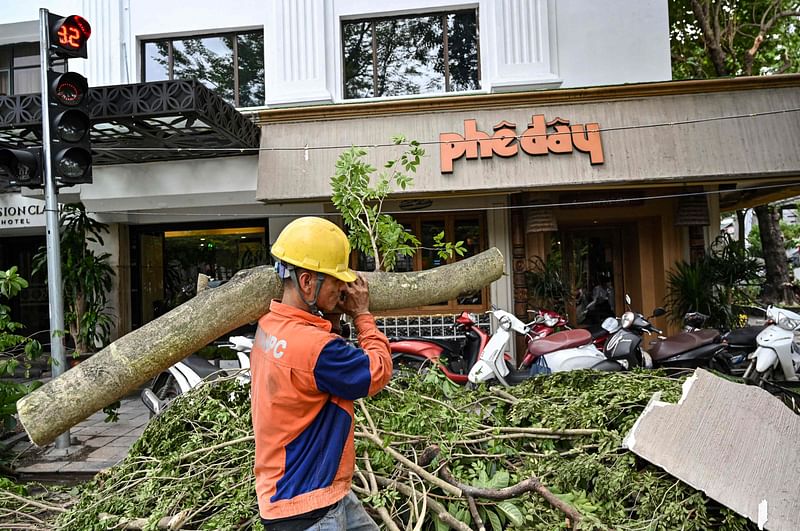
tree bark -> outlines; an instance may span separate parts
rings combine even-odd
[[[117,401],[175,363],[233,329],[257,320],[268,311],[271,300],[281,296],[282,286],[274,270],[267,265],[238,272],[227,284],[203,291],[189,301],[112,343],[93,356],[18,401],[17,406],[20,421],[32,441],[38,445],[47,445],[62,433],[97,411]],[[477,291],[500,277],[505,269],[503,257],[496,247],[455,263],[420,272],[400,273],[365,273],[370,286],[370,310],[377,311],[410,308],[434,303]]]
[[[778,211],[771,205],[762,205],[754,208],[758,221],[759,230],[766,273],[764,288],[763,299],[768,302],[790,302],[793,298],[785,251],[784,239],[780,228]]]

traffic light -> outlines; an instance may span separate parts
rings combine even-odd
[[[86,42],[91,34],[91,27],[85,19],[77,15],[73,15],[66,17],[48,13],[50,52],[62,58],[78,57],[87,59]]]
[[[88,105],[88,81],[81,75],[74,72],[61,73],[48,68],[47,76],[48,82],[47,95],[50,135],[49,157],[51,162],[52,173],[58,186],[92,183],[92,160],[90,136],[91,126]],[[86,42],[91,33],[91,28],[86,20],[76,15],[64,17],[48,13],[49,27],[49,49],[52,55],[64,58],[71,57],[87,57]]]
[[[25,186],[31,188],[41,188],[44,184],[42,172],[41,156],[42,152],[41,148],[32,148],[28,149],[0,149],[0,169],[6,174],[7,184],[11,186]]]

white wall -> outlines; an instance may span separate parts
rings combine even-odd
[[[255,201],[255,189],[257,177],[257,156],[242,156],[210,159],[104,166],[95,168],[92,185],[81,185],[81,200],[91,212],[131,211],[191,207],[217,207],[235,205],[260,204]]]
[[[85,72],[92,86],[140,81],[139,43],[144,39],[234,30],[264,28],[267,99],[268,106],[334,102],[342,101],[341,21],[347,19],[456,9],[477,8],[479,13],[482,92],[591,86],[666,80],[671,78],[667,0],[470,0],[324,0],[238,0],[224,4],[216,0],[193,0],[190,5],[178,0],[51,0],[38,3],[60,14],[81,14],[93,25],[93,34],[89,41],[89,61],[72,60],[71,69]],[[0,23],[38,20],[38,5],[18,0],[4,3]],[[10,26],[0,33],[10,34]]]
[[[668,5],[667,0],[605,0],[601,2],[582,0],[559,0],[554,3],[556,14],[557,52],[558,74],[564,81],[562,87],[581,87],[670,80],[671,74]]]

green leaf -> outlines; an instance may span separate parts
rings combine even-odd
[[[491,479],[489,484],[489,488],[498,489],[507,487],[509,485],[510,477],[508,472],[504,469],[499,469]]]
[[[491,525],[492,529],[495,531],[502,531],[503,527],[500,519],[498,515],[494,511],[487,509],[486,514],[487,519]]]
[[[522,526],[524,522],[524,516],[521,510],[513,503],[507,500],[504,500],[497,503],[496,507],[504,513],[513,526],[518,527]]]

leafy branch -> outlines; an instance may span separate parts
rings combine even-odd
[[[331,179],[332,194],[331,199],[334,206],[341,214],[349,233],[350,242],[354,249],[362,252],[375,260],[374,271],[393,270],[399,256],[412,256],[420,245],[420,240],[390,215],[383,213],[384,202],[395,189],[404,190],[413,185],[413,178],[410,174],[415,173],[426,151],[414,140],[407,142],[405,136],[399,135],[392,138],[393,145],[404,145],[408,148],[396,159],[386,161],[383,166],[384,171],[378,173],[373,184],[373,176],[378,169],[364,160],[368,152],[360,147],[352,147],[341,154],[336,161],[335,174]],[[444,242],[444,231],[434,236],[434,247],[444,260],[455,255],[463,256],[466,250],[462,242]]]

